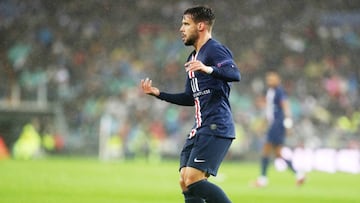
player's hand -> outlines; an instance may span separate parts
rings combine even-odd
[[[213,72],[213,68],[209,66],[205,66],[201,61],[195,60],[194,61],[190,61],[186,63],[185,64],[185,68],[187,72],[192,71],[192,72],[199,71],[209,74],[211,74]]]
[[[288,117],[284,119],[283,124],[286,130],[286,134],[288,135],[292,135],[293,133],[293,120],[290,118]]]
[[[290,118],[288,117],[284,119],[283,124],[286,129],[291,129],[293,126],[293,120]]]
[[[141,87],[144,93],[147,94],[157,96],[161,95],[160,94],[160,92],[158,88],[152,86],[152,80],[151,80],[148,78],[144,79],[142,79],[141,82]]]

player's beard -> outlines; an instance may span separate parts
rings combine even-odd
[[[185,39],[184,44],[187,46],[193,46],[198,39],[198,33],[193,33],[186,38],[188,39]]]

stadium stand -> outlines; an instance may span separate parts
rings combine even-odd
[[[161,88],[170,91],[180,91],[183,87],[183,63],[189,50],[184,47],[177,34],[183,9],[191,4],[184,1],[177,3],[161,0],[154,3],[147,1],[85,1],[5,0],[0,2],[0,82],[0,99],[4,109],[23,106],[24,102],[35,101],[36,106],[60,105],[63,110],[68,132],[65,138],[65,144],[70,150],[93,153],[97,151],[100,120],[106,115],[112,119],[110,134],[121,137],[121,145],[125,155],[131,156],[138,151],[149,153],[149,149],[160,148],[163,154],[177,154],[178,144],[192,124],[192,109],[174,107],[140,95],[137,85],[140,79],[147,76],[153,78]],[[262,113],[263,104],[262,97],[264,72],[270,68],[279,69],[285,79],[284,84],[290,96],[296,123],[295,135],[288,145],[303,145],[310,147],[358,148],[360,131],[359,65],[360,39],[360,16],[358,12],[360,1],[279,1],[275,4],[260,0],[256,1],[207,1],[219,13],[214,32],[216,37],[231,47],[242,73],[242,82],[233,89],[232,101],[238,127],[238,140],[233,151],[240,154],[258,150],[265,128]],[[14,136],[19,131],[9,131],[5,137]]]

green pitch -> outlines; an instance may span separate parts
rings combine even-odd
[[[177,161],[169,161],[157,164],[149,164],[144,161],[106,162],[100,162],[94,159],[87,159],[61,158],[30,161],[18,161],[10,160],[0,161],[0,203],[7,203],[120,203],[182,203],[183,199],[178,187]],[[270,171],[270,187],[259,189],[249,187],[249,182],[255,179],[258,173],[258,165],[238,162],[232,163],[225,162],[220,170],[220,177],[211,180],[222,186],[235,203],[317,203],[321,202],[342,203],[360,202],[360,175],[353,175],[341,173],[333,174],[314,172],[308,174],[308,180],[304,186],[300,188],[295,187],[293,174],[286,172],[280,173],[273,170]]]

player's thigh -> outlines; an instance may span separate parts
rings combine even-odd
[[[274,146],[275,155],[277,158],[282,157],[281,153],[283,146],[284,145],[281,144]]]
[[[189,158],[187,163],[187,167],[191,167],[199,170],[205,172],[205,175],[211,175],[216,176],[218,170],[221,163],[225,157],[231,144],[233,139],[225,138],[213,135],[200,134],[195,136],[195,141]]]
[[[266,142],[263,146],[262,151],[262,155],[265,156],[269,156],[272,152],[273,146],[270,142]]]
[[[181,151],[180,156],[180,168],[179,166],[180,175],[182,176],[184,175],[185,167],[186,167],[190,156],[194,145],[195,138],[194,137],[191,139],[186,139],[186,141]]]

